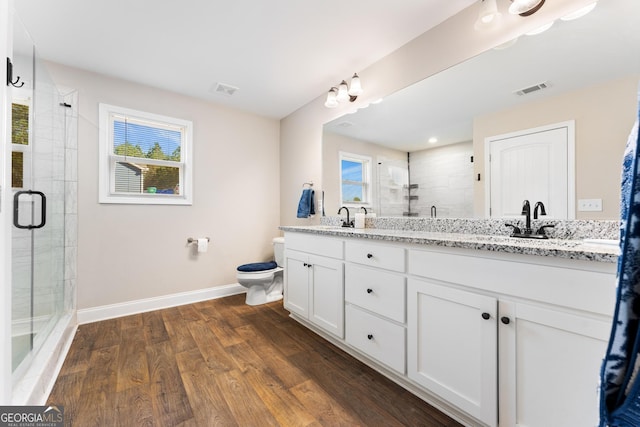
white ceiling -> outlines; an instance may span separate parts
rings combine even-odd
[[[636,17],[640,15],[640,0],[601,0],[591,13],[575,21],[558,21],[546,32],[533,36],[522,35],[513,46],[500,50],[491,50],[389,96],[382,103],[339,118],[325,125],[325,130],[409,152],[473,140],[473,118],[602,82],[634,74],[640,75],[640,36]],[[543,82],[549,82],[549,88],[523,96],[515,95],[516,91]],[[426,141],[433,135],[440,141],[433,146]]]
[[[273,118],[282,118],[321,95],[340,81],[365,68],[478,0],[324,0],[313,3],[299,0],[55,0],[16,0],[15,9],[31,35],[41,56],[48,60],[185,94]],[[233,97],[214,92],[217,83],[239,87]]]

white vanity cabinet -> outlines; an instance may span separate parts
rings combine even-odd
[[[599,373],[610,333],[611,323],[592,317],[519,302],[501,301],[499,305],[500,318],[499,329],[499,374],[500,426],[550,426],[577,427],[597,425],[599,408],[598,393]]]
[[[344,253],[342,240],[328,237],[287,234],[285,240],[285,256],[284,307],[294,313],[326,331],[340,338],[344,338],[344,264],[342,259]]]
[[[406,344],[405,319],[405,276],[374,268],[348,263],[345,266],[345,307],[346,339],[347,343],[368,356],[380,362],[401,374],[405,374],[405,348]]]
[[[406,305],[405,249],[394,245],[374,244],[367,244],[351,241],[345,241],[345,306],[346,342],[362,353],[401,374],[405,374],[406,366]]]
[[[426,389],[490,426],[496,426],[497,409],[497,298],[437,284],[427,280],[410,278],[408,282],[408,377]]]
[[[600,367],[607,345],[615,302],[615,263],[546,256],[527,255],[520,253],[420,244],[410,235],[407,241],[381,241],[374,236],[328,236],[289,231],[285,236],[285,306],[297,320],[324,336],[328,340],[466,425],[496,427],[580,427],[598,424],[598,403],[597,395]]]
[[[612,266],[586,262],[504,255],[475,254],[466,250],[411,250],[409,254],[409,273],[419,277],[410,277],[408,284],[408,378],[490,426],[513,427],[580,426],[597,425],[598,417],[597,395],[600,365],[605,352],[610,329],[615,295],[615,277]]]

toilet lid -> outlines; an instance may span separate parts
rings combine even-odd
[[[237,267],[237,271],[244,272],[256,272],[274,269],[278,267],[276,262],[273,261],[269,262],[255,263],[245,264]]]

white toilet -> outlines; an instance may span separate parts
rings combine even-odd
[[[237,267],[237,277],[238,283],[247,288],[246,299],[246,304],[251,305],[258,305],[279,300],[283,297],[284,237],[278,237],[273,239],[275,262],[269,262],[245,264]]]

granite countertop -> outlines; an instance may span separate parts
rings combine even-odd
[[[395,242],[491,251],[529,255],[556,257],[571,259],[613,263],[617,262],[619,247],[613,244],[604,244],[586,240],[548,239],[543,240],[516,238],[505,236],[462,233],[451,233],[369,228],[359,229],[322,225],[314,226],[279,226],[284,232],[301,232],[322,235],[377,240]]]

